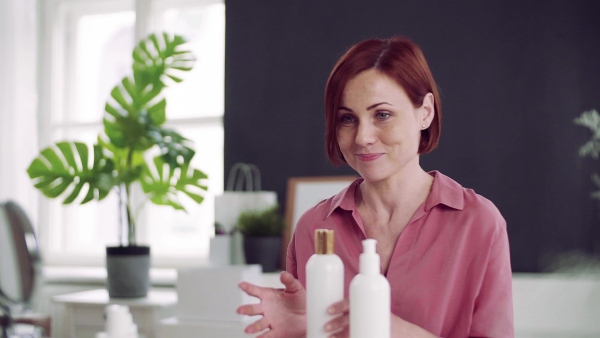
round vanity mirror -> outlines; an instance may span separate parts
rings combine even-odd
[[[29,220],[24,212],[16,203],[10,201],[0,204],[0,305],[3,308],[9,308],[13,305],[23,305],[28,303],[33,293],[38,266],[40,259],[36,236]]]

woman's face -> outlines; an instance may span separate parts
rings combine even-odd
[[[421,107],[414,107],[403,88],[386,75],[374,69],[370,69],[359,74],[348,82],[343,92],[340,107],[337,113],[337,140],[342,153],[347,163],[367,181],[379,181],[395,177],[419,168],[418,151],[421,130],[424,124],[428,128],[433,116],[433,96],[428,93]]]

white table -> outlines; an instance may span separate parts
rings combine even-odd
[[[216,267],[212,269],[194,269],[178,274],[178,288],[179,302],[176,316],[160,320],[157,330],[157,338],[248,338],[252,337],[244,333],[244,328],[258,318],[247,317],[236,314],[237,306],[259,300],[244,296],[242,291],[238,287],[238,283],[243,280],[267,287],[283,288],[284,286],[279,279],[280,273],[263,273],[255,266],[232,266],[228,267]]]
[[[146,338],[156,338],[156,325],[160,320],[174,315],[177,302],[177,293],[173,290],[150,290],[146,298],[109,298],[106,288],[60,295],[52,297],[53,306],[52,325],[52,338],[95,338],[96,333],[104,331],[105,327],[105,318],[104,314],[106,306],[110,304],[117,304],[129,306],[134,321],[138,327],[138,332]]]

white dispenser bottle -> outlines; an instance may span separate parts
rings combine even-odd
[[[344,296],[344,268],[342,260],[334,253],[334,230],[318,229],[315,232],[315,253],[308,260],[306,266],[307,316],[307,338],[325,338],[330,335],[324,331],[325,323],[334,318],[327,313],[327,308],[336,302],[343,300]]]
[[[350,338],[390,338],[391,332],[391,295],[389,282],[380,272],[380,258],[376,251],[376,240],[372,239],[367,239],[362,241],[363,247],[363,252],[359,258],[359,273],[352,280],[350,284]]]

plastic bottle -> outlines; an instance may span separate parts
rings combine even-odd
[[[128,306],[115,304],[111,304],[106,307],[106,317],[105,332],[100,332],[96,334],[96,338],[138,338],[138,326],[133,322],[132,315]]]
[[[391,295],[389,282],[380,272],[380,258],[376,251],[376,240],[372,239],[367,239],[362,241],[363,247],[363,252],[359,258],[359,273],[352,280],[350,284],[350,338],[390,338],[391,332]]]
[[[315,253],[308,260],[306,266],[307,315],[307,338],[325,338],[330,335],[324,331],[325,323],[334,318],[327,313],[327,308],[336,302],[343,300],[344,296],[344,267],[342,261],[338,256],[334,254],[334,230],[318,229],[315,232]]]

